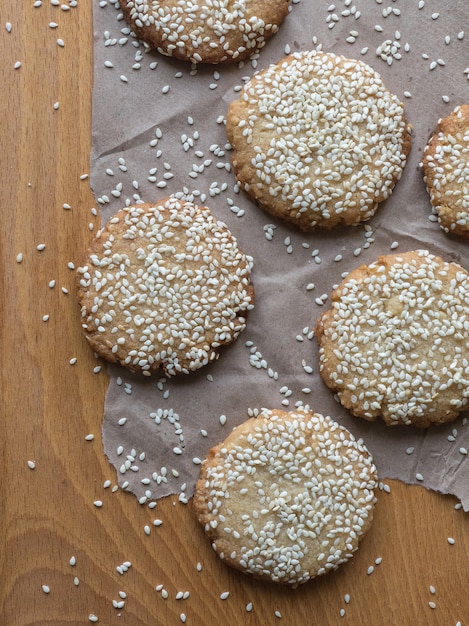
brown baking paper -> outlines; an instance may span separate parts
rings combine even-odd
[[[393,478],[459,497],[465,510],[469,510],[469,432],[464,414],[455,423],[426,430],[404,427],[386,427],[381,421],[370,423],[353,417],[337,403],[318,375],[317,347],[311,331],[328,303],[327,297],[345,272],[389,252],[425,248],[469,269],[468,243],[445,234],[434,220],[419,165],[423,149],[439,117],[449,114],[456,106],[469,101],[469,82],[465,71],[469,57],[469,33],[464,37],[461,32],[467,16],[466,1],[440,2],[405,2],[337,1],[334,5],[314,0],[296,2],[280,30],[254,59],[242,65],[204,66],[196,67],[148,51],[132,37],[114,2],[94,2],[94,43],[93,138],[90,179],[104,221],[125,204],[154,200],[180,192],[205,205],[232,230],[243,250],[254,258],[253,282],[256,290],[256,306],[249,316],[247,328],[231,346],[222,349],[219,360],[191,375],[170,379],[133,375],[118,366],[109,366],[110,382],[105,404],[103,431],[105,453],[115,467],[120,485],[145,503],[169,494],[179,494],[183,502],[191,496],[202,460],[210,447],[224,438],[233,427],[263,407],[293,409],[300,404],[337,419],[365,442],[374,456],[380,479]],[[393,194],[366,225],[304,235],[265,214],[236,188],[224,126],[227,108],[249,76],[292,51],[318,48],[362,60],[380,72],[387,86],[403,100],[413,131],[413,145],[406,169]]]

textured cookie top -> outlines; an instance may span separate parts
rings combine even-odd
[[[236,240],[225,225],[215,219],[208,208],[169,197],[153,205],[143,204],[123,209],[111,218],[93,242],[83,266],[78,269],[79,289],[78,298],[81,305],[82,325],[86,336],[95,351],[106,359],[147,375],[161,367],[168,376],[196,370],[216,358],[219,346],[232,342],[245,327],[247,311],[253,307],[253,290],[250,284],[251,259],[240,250]]]
[[[319,344],[320,372],[326,384],[337,392],[340,402],[355,415],[372,421],[381,415],[387,424],[412,424],[422,427],[452,421],[467,404],[469,395],[469,273],[457,264],[448,263],[424,250],[382,256],[370,265],[360,267],[350,273],[332,294],[331,308],[320,317],[315,334]]]
[[[183,0],[121,0],[120,4],[123,15],[138,37],[163,54],[198,63],[215,63],[239,61],[252,55],[264,46],[267,39],[278,31],[279,27],[289,10],[289,0],[210,0],[194,3]]]
[[[211,449],[203,465],[193,500],[196,515],[212,542],[212,547],[226,563],[253,576],[296,586],[337,567],[352,555],[372,521],[375,501],[376,471],[370,454],[360,440],[356,440],[350,432],[328,417],[302,410],[291,412],[264,409],[259,416],[248,420],[233,430],[224,442]]]
[[[469,238],[469,105],[463,105],[458,107],[448,116],[439,120],[435,131],[431,137],[425,149],[422,161],[424,179],[430,198],[431,203],[438,217],[439,222],[444,231]]]
[[[236,175],[246,192],[267,211],[292,223],[307,231],[319,226],[329,228],[341,223],[355,224],[368,219],[374,214],[378,204],[389,196],[405,165],[410,146],[410,135],[402,103],[387,90],[379,74],[361,61],[347,59],[330,53],[308,51],[293,54],[256,75],[244,87],[238,100],[232,102],[229,108],[226,127],[228,138],[234,149],[232,161]]]

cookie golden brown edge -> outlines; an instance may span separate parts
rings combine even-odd
[[[120,5],[124,18],[138,38],[164,55],[195,63],[221,63],[238,62],[250,57],[264,47],[267,40],[277,32],[290,9],[290,0],[219,0],[215,2],[202,1],[197,3],[191,3],[186,0],[121,0]]]
[[[357,440],[348,430],[329,417],[304,409],[288,412],[263,408],[258,416],[247,420],[233,430],[225,440],[211,449],[202,465],[192,504],[195,515],[219,557],[228,565],[254,577],[295,587],[337,568],[351,557],[372,524],[377,476],[372,457],[361,440]]]
[[[254,307],[254,290],[250,280],[252,258],[244,254],[226,225],[215,218],[209,208],[171,196],[152,204],[144,203],[120,209],[106,224],[93,241],[84,261],[77,271],[78,293],[83,331],[92,349],[106,360],[147,376],[158,370],[169,376],[182,373],[188,374],[218,358],[220,347],[233,342],[246,326],[247,313]]]
[[[411,134],[402,102],[386,88],[380,75],[372,68],[361,61],[326,52],[313,50],[294,53],[255,75],[243,88],[238,98],[229,105],[226,123],[227,137],[233,149],[232,162],[237,181],[250,198],[268,213],[306,231],[322,228],[330,229],[338,225],[355,225],[371,218],[381,202],[388,198],[404,169],[411,144]]]
[[[469,238],[469,103],[455,107],[451,114],[438,120],[436,128],[425,147],[421,164],[423,170],[424,180],[434,212],[442,229],[447,233],[457,235],[464,238]]]
[[[469,273],[456,263],[448,262],[426,250],[414,250],[407,252],[380,256],[375,262],[353,269],[331,294],[331,306],[318,320],[315,331],[319,352],[320,375],[327,386],[335,392],[341,404],[356,416],[373,422],[380,416],[387,425],[412,425],[423,428],[453,421],[469,402]]]

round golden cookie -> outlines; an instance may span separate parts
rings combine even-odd
[[[388,197],[402,173],[410,148],[411,138],[402,103],[385,86],[379,74],[363,62],[319,51],[294,53],[256,75],[244,86],[239,98],[230,104],[226,124],[227,136],[234,150],[232,162],[237,179],[246,193],[266,211],[297,226],[305,232],[319,227],[331,228],[338,224],[354,225],[371,218],[380,203]]]
[[[424,179],[433,209],[437,216],[440,225],[445,232],[469,238],[469,105],[460,105],[448,116],[439,120],[437,126],[424,151],[422,163]]]
[[[320,317],[315,332],[319,346],[320,373],[326,385],[335,391],[341,404],[356,416],[372,421],[381,416],[387,425],[412,425],[423,427],[453,421],[467,405],[469,394],[469,273],[457,264],[449,263],[425,250],[380,256],[373,264],[361,266],[351,272],[331,295],[331,308]]]
[[[95,352],[105,359],[146,375],[161,368],[167,376],[194,371],[217,358],[219,347],[235,340],[246,324],[246,314],[253,306],[254,292],[249,280],[253,261],[241,251],[226,225],[215,219],[208,208],[169,196],[155,204],[141,204],[122,209],[111,218],[92,243],[83,266],[78,269],[78,296],[85,335]]]
[[[251,56],[265,46],[267,39],[277,32],[283,20],[289,12],[290,0],[204,0],[194,3],[183,0],[121,0],[120,5],[124,17],[138,38],[163,54],[195,63],[219,63],[240,61]]]
[[[372,523],[377,481],[376,470],[371,456],[361,440],[356,440],[350,432],[330,418],[304,410],[288,412],[263,409],[258,417],[249,419],[233,430],[224,441],[210,450],[202,466],[192,502],[196,516],[212,543],[213,548],[221,559],[229,565],[255,577],[296,586],[336,568],[350,558]]]

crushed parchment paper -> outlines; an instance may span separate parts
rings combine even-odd
[[[280,30],[257,56],[242,65],[194,66],[149,51],[133,37],[119,13],[118,2],[94,2],[94,56],[93,125],[91,181],[103,222],[126,204],[157,199],[179,193],[209,207],[231,229],[243,250],[254,258],[253,282],[256,292],[256,308],[250,313],[247,327],[234,344],[222,350],[219,360],[191,375],[168,379],[157,375],[149,379],[109,365],[110,383],[106,398],[103,425],[104,452],[115,467],[120,485],[145,503],[172,493],[184,501],[191,497],[202,459],[210,447],[223,439],[234,426],[264,407],[292,409],[301,404],[337,419],[364,441],[374,456],[380,479],[393,478],[459,497],[465,510],[469,510],[469,429],[466,423],[467,413],[451,424],[426,430],[404,427],[387,427],[380,421],[369,423],[349,415],[320,380],[313,329],[320,314],[329,304],[329,293],[347,271],[387,253],[425,248],[469,269],[468,242],[446,235],[434,220],[419,165],[423,149],[439,117],[449,114],[456,106],[469,101],[468,71],[469,36],[461,31],[467,15],[466,0],[411,2],[340,0],[330,5],[318,0],[296,1]],[[381,74],[388,88],[401,98],[413,130],[413,143],[407,166],[392,195],[369,222],[360,226],[305,234],[269,217],[236,188],[224,126],[227,108],[249,76],[293,51],[318,48],[367,62]]]

